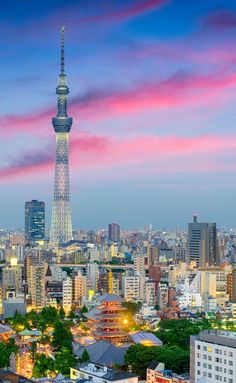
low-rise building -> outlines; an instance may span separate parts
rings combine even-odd
[[[186,374],[180,375],[173,373],[172,370],[165,369],[165,364],[154,361],[147,367],[146,383],[188,383],[190,382],[189,377],[190,376]]]
[[[87,380],[94,383],[110,383],[108,382],[117,383],[138,383],[138,376],[132,373],[109,368],[101,365],[88,362],[79,365],[70,369],[70,378],[75,381],[77,381],[80,379]]]

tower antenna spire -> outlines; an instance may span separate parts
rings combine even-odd
[[[64,42],[65,28],[63,24],[61,27],[61,74],[64,74],[65,65],[65,61],[64,46]]]

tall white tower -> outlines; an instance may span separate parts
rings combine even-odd
[[[69,89],[66,82],[66,75],[64,69],[64,34],[65,30],[63,26],[61,29],[61,70],[59,76],[59,82],[56,91],[58,101],[57,104],[57,116],[52,118],[52,122],[56,135],[56,160],[54,186],[54,195],[52,211],[52,215],[50,235],[50,243],[55,244],[60,244],[68,242],[72,239],[72,226],[70,200],[69,175],[69,160],[68,155],[69,149],[68,144],[69,134],[72,124],[72,118],[67,115],[67,96],[69,92]]]

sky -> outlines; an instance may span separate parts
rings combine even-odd
[[[0,120],[1,139],[0,162],[0,227],[24,227],[24,202],[35,198],[46,202],[47,227],[50,223],[54,176],[55,134],[50,120],[56,114],[56,88],[59,70],[60,40],[60,28],[63,23],[66,29],[65,40],[66,70],[70,92],[68,102],[69,115],[74,118],[70,136],[70,156],[71,196],[73,227],[81,229],[95,229],[107,226],[108,222],[119,222],[122,228],[135,228],[150,224],[154,227],[175,228],[178,224],[185,229],[193,214],[197,211],[200,221],[217,222],[219,227],[236,228],[236,0],[227,0],[96,0],[19,0],[1,0],[0,29]]]

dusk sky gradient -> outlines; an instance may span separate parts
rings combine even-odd
[[[151,223],[155,227],[175,228],[178,223],[184,229],[195,210],[199,215],[199,220],[217,222],[218,226],[236,227],[236,0],[213,0],[74,0],[14,0],[9,7],[9,0],[1,0],[0,41],[1,47],[0,70],[1,87],[0,114],[1,122],[0,183],[0,196],[1,227],[24,227],[24,201],[32,199],[45,200],[47,213],[47,227],[50,222],[54,175],[55,135],[50,119],[56,114],[56,98],[55,91],[59,70],[60,28],[63,23],[66,28],[66,70],[70,92],[68,102],[69,114],[74,120],[70,135],[71,196],[73,227],[78,228],[95,229],[107,226],[108,222],[119,222],[122,228],[135,228]]]

